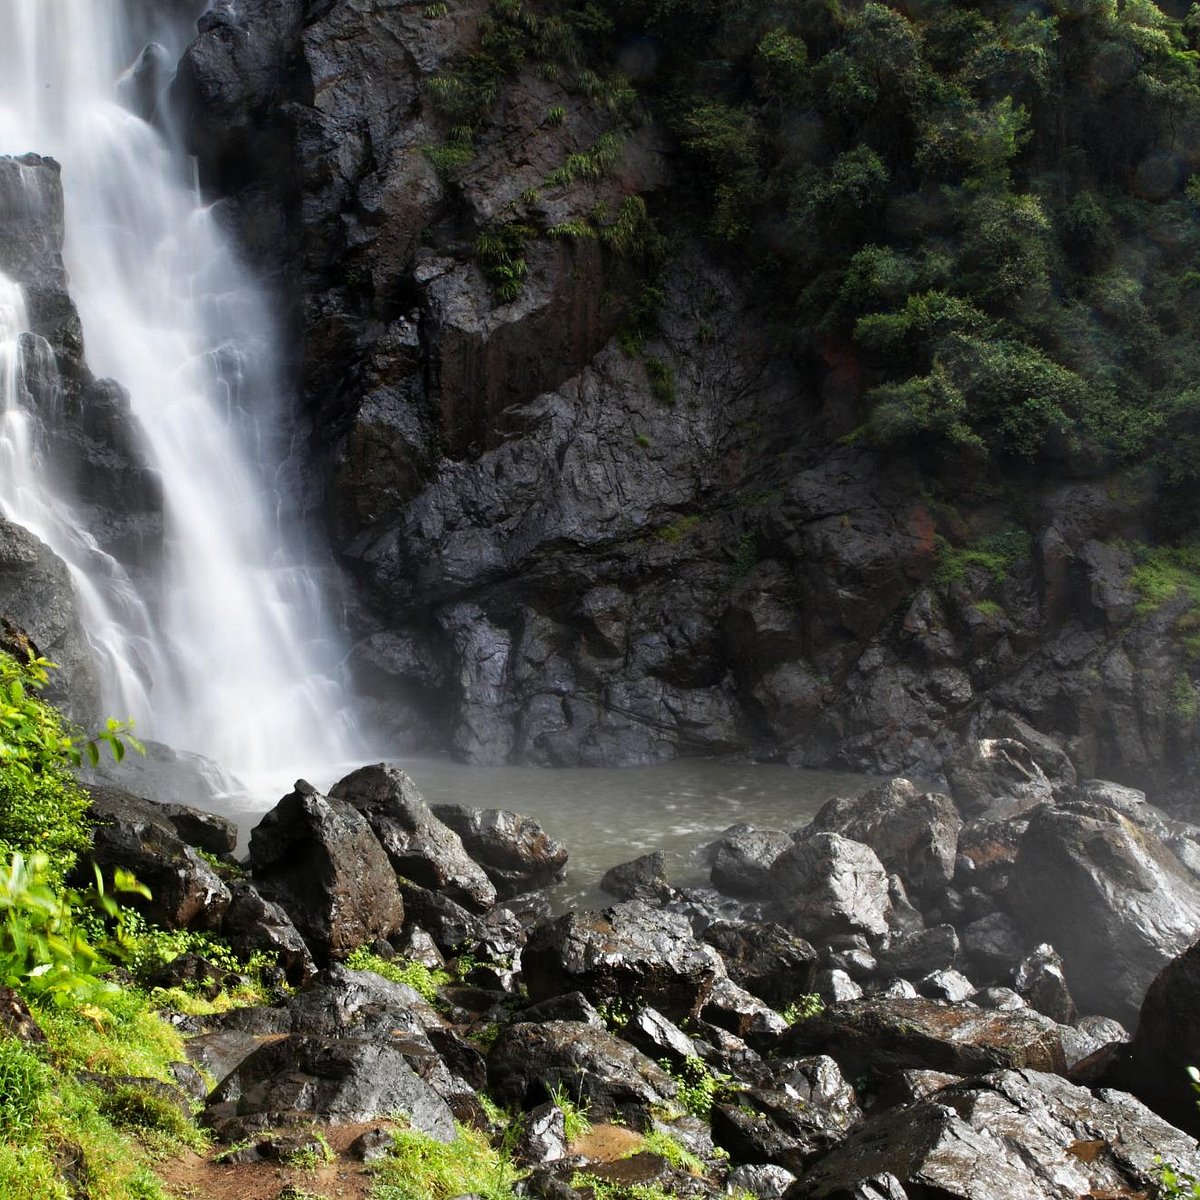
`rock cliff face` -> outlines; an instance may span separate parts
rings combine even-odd
[[[642,763],[690,753],[741,750],[794,762],[933,774],[961,736],[1053,736],[1083,773],[1169,784],[1195,757],[1197,695],[1180,644],[1191,617],[1187,596],[1151,606],[1135,588],[1128,539],[1147,537],[1153,488],[1130,479],[1021,480],[1018,498],[849,443],[859,382],[837,355],[803,364],[777,350],[771,296],[678,230],[653,271],[632,247],[643,202],[669,233],[680,193],[668,143],[653,120],[619,126],[613,108],[527,63],[508,68],[483,118],[464,134],[435,102],[490,20],[483,0],[420,7],[380,0],[243,0],[206,12],[171,85],[171,103],[229,224],[284,306],[296,349],[291,365],[324,483],[322,517],[354,586],[355,665],[363,688],[399,748],[444,741],[471,762]],[[105,548],[136,568],[152,561],[160,531],[156,487],[140,462],[120,389],[88,375],[59,257],[62,204],[51,162],[0,160],[0,266],[27,285],[38,329],[56,350],[65,379],[63,405],[84,419],[63,423],[56,442]],[[1019,506],[1024,533],[1008,527]]]
[[[245,0],[233,10],[207,14],[179,68],[172,95],[213,192],[222,194],[239,237],[288,305],[298,347],[296,376],[315,424],[332,542],[356,585],[357,669],[384,725],[408,745],[428,743],[448,728],[457,754],[476,763],[648,762],[688,753],[746,749],[804,764],[934,772],[960,736],[1052,734],[1084,772],[1168,783],[1196,752],[1195,690],[1176,636],[1183,600],[1150,610],[1129,582],[1134,564],[1123,539],[1146,536],[1153,489],[1126,479],[1022,481],[1026,540],[1001,555],[971,551],[1004,539],[1014,498],[837,440],[853,425],[853,369],[835,361],[799,366],[773,349],[771,301],[694,240],[677,238],[658,279],[658,322],[633,353],[613,335],[639,302],[637,272],[601,238],[553,236],[640,195],[668,226],[675,198],[670,152],[653,121],[626,133],[611,170],[574,175],[562,167],[615,129],[614,118],[531,66],[512,70],[453,170],[430,151],[456,136],[433,102],[449,67],[479,44],[483,0],[420,9],[383,0]],[[477,237],[500,222],[523,225],[523,280],[509,292],[493,285]]]

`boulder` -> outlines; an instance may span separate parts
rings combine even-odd
[[[950,797],[935,792],[920,792],[909,780],[898,777],[856,798],[832,798],[818,812],[804,833],[831,832],[870,846],[888,870],[899,875],[909,893],[927,900],[935,899],[954,877],[958,834],[963,821]]]
[[[637,900],[665,902],[675,894],[665,874],[665,856],[662,851],[655,851],[609,869],[602,876],[599,887],[604,891],[620,900]]]
[[[362,813],[386,851],[397,874],[425,888],[439,892],[477,912],[485,912],[496,904],[496,890],[479,865],[469,857],[458,834],[436,818],[412,781],[402,770],[380,764],[360,768],[333,785],[329,797],[349,804]]]
[[[730,895],[758,898],[766,894],[771,866],[779,856],[793,844],[792,837],[780,830],[758,830],[750,824],[735,824],[725,830],[721,837],[706,847],[705,854],[711,863],[711,880],[714,886]]]
[[[711,992],[714,982],[726,974],[722,961],[715,949],[694,939],[686,918],[631,900],[599,912],[569,913],[534,929],[522,954],[522,964],[531,999],[537,1000],[579,989],[593,999],[652,1005],[674,1021],[697,1015]]]
[[[1008,894],[1011,911],[1031,939],[1052,943],[1061,952],[1071,993],[1084,1011],[1102,1013],[1132,1026],[1146,991],[1157,973],[1200,934],[1200,889],[1172,852],[1155,837],[1112,808],[1086,804],[1072,804],[1057,809],[1045,807],[1034,813],[1020,843]]]
[[[951,925],[939,925],[911,934],[893,937],[885,948],[880,949],[878,955],[879,966],[886,974],[902,976],[911,980],[938,970],[955,967],[959,956],[960,945],[957,933]]]
[[[1053,799],[1052,785],[1030,749],[1015,738],[991,738],[973,741],[943,763],[943,771],[949,783],[951,794],[961,813],[968,818],[981,816],[1006,817]]]
[[[259,952],[273,953],[289,984],[300,987],[312,978],[316,969],[311,953],[297,929],[281,907],[263,898],[247,879],[232,879],[228,885],[231,898],[220,931],[235,953],[246,959]]]
[[[1067,985],[1062,960],[1052,946],[1043,942],[1020,961],[1014,972],[1013,979],[1015,989],[1028,1005],[1062,1025],[1070,1025],[1076,1017],[1076,1007]]]
[[[568,858],[567,847],[548,834],[538,822],[526,816],[502,809],[480,809],[457,805],[433,805],[432,812],[460,837],[467,854],[482,867],[495,888],[498,899],[504,900],[533,889],[548,887],[562,878]]]
[[[117,789],[94,787],[88,789],[94,826],[92,845],[87,855],[109,880],[116,869],[130,870],[151,892],[151,897],[131,896],[128,901],[151,921],[167,929],[218,930],[232,899],[229,889],[211,865],[181,839],[161,806]]]
[[[411,1127],[444,1143],[455,1140],[454,1117],[448,1105],[410,1066],[400,1047],[386,1041],[293,1034],[267,1043],[246,1057],[215,1089],[203,1119],[227,1140],[304,1119],[339,1124],[368,1121],[401,1113]]]
[[[1200,1135],[1200,1119],[1196,1108],[1197,1092],[1185,1068],[1200,1065],[1200,1014],[1197,1009],[1197,998],[1200,994],[1200,942],[1196,942],[1166,965],[1153,981],[1142,1004],[1136,1032],[1126,1061],[1115,1075],[1119,1086],[1127,1087],[1157,1111],[1194,1135]]]
[[[787,848],[771,865],[767,884],[774,899],[772,915],[787,927],[812,940],[833,934],[856,933],[879,936],[887,931],[890,906],[888,875],[874,851],[868,846],[832,833],[817,833]]]
[[[994,911],[969,923],[962,931],[962,941],[964,950],[986,977],[1000,979],[1021,959],[1025,940],[1016,924],[1006,913]]]
[[[708,925],[701,934],[702,939],[718,951],[732,980],[780,1011],[801,996],[813,992],[820,958],[809,943],[777,924],[769,923],[718,921]]]
[[[265,816],[250,835],[249,855],[256,886],[265,898],[279,904],[302,934],[318,964],[344,958],[359,946],[398,933],[404,918],[403,904],[389,859],[364,817],[351,805],[323,796],[303,780]]]
[[[488,1056],[488,1088],[500,1102],[528,1110],[550,1099],[560,1089],[574,1102],[589,1111],[592,1121],[621,1120],[636,1128],[648,1128],[652,1109],[663,1105],[675,1095],[676,1085],[669,1075],[639,1051],[605,1031],[579,1022],[552,1021],[539,1024],[517,1023],[502,1030]]]
[[[929,1069],[957,1075],[979,1074],[998,1068],[1029,1068],[1060,1073],[1066,1068],[1057,1026],[1050,1020],[1027,1009],[1005,1012],[920,998],[910,1000],[876,996],[838,1004],[792,1026],[781,1042],[784,1050],[802,1054],[819,1051],[831,1055],[849,1079],[864,1074],[883,1076],[903,1069]]]
[[[890,1194],[858,1191],[867,1181],[891,1175],[909,1191],[898,1194],[953,1200],[1074,1200],[1084,1197],[1135,1197],[1149,1194],[1163,1160],[1190,1174],[1200,1173],[1200,1157],[1191,1138],[1172,1128],[1127,1094],[1106,1092],[1095,1094],[1054,1075],[1027,1069],[1002,1071],[948,1085],[926,1099],[886,1111],[862,1123],[785,1194],[792,1200],[841,1200],[845,1196]]]

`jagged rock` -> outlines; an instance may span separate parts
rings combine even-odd
[[[800,996],[813,992],[820,958],[809,943],[777,924],[717,921],[708,925],[701,933],[702,939],[718,951],[732,980],[778,1010],[785,1008]]]
[[[1099,1052],[1128,1043],[1130,1039],[1128,1031],[1118,1022],[1111,1018],[1099,1016],[1086,1016],[1077,1019],[1073,1026],[1062,1026],[1061,1036],[1068,1069],[1074,1082],[1087,1082],[1087,1080],[1078,1078],[1075,1073],[1076,1066],[1092,1058]]]
[[[367,1121],[401,1112],[413,1128],[446,1143],[455,1138],[453,1113],[442,1098],[413,1071],[399,1047],[380,1041],[293,1034],[260,1047],[242,1061],[214,1092],[204,1118],[221,1136],[231,1140],[248,1132],[268,1129],[303,1118],[339,1123]]]
[[[1011,1012],[989,1011],[961,1004],[948,1004],[924,998],[910,1000],[871,997],[837,1004],[791,1027],[782,1040],[783,1048],[801,1054],[816,1050],[831,1055],[848,1078],[867,1073],[882,1076],[901,1069],[932,1069],[958,1075],[978,1074],[1001,1067],[1064,1072],[1065,1064],[1057,1024],[1027,1009]]]
[[[744,1164],[734,1168],[728,1175],[726,1182],[735,1195],[739,1192],[744,1192],[759,1200],[779,1200],[796,1177],[792,1172],[780,1166],[771,1164]]]
[[[87,856],[110,878],[116,869],[130,870],[151,892],[151,897],[131,896],[128,902],[156,924],[168,929],[218,929],[231,900],[230,892],[215,870],[176,834],[175,828],[159,805],[113,788],[88,788],[94,825],[93,842]]]
[[[1037,947],[1019,963],[1014,972],[1014,985],[1017,992],[1031,1007],[1063,1025],[1070,1025],[1076,1017],[1076,1007],[1065,978],[1062,960],[1052,946],[1044,943]]]
[[[917,992],[926,998],[956,1003],[971,999],[977,990],[970,980],[955,969],[934,970],[921,978],[916,984]]]
[[[714,1141],[738,1161],[774,1163],[798,1174],[819,1157],[834,1147],[861,1115],[835,1064],[827,1057],[792,1066],[791,1075],[802,1082],[802,1088],[790,1087],[784,1090],[751,1088],[738,1092],[737,1103],[720,1103],[713,1106],[712,1123]]]
[[[788,1028],[787,1022],[772,1008],[755,996],[726,977],[720,977],[715,980],[699,1014],[706,1022],[728,1030],[763,1052]]]
[[[1011,911],[1031,939],[1050,942],[1062,953],[1069,990],[1084,1011],[1099,1012],[1132,1025],[1147,987],[1161,968],[1191,943],[1200,927],[1200,888],[1174,855],[1156,838],[1114,810],[1100,806],[1075,804],[1058,809],[1042,808],[1034,814],[1020,844],[1009,893]]]
[[[185,1050],[190,1062],[201,1068],[219,1082],[235,1070],[242,1061],[275,1037],[274,1033],[267,1035],[233,1029],[221,1029],[189,1038],[185,1043]]]
[[[73,718],[86,722],[93,720],[98,708],[98,684],[86,643],[68,568],[46,545],[23,528],[0,516],[0,611],[30,636],[41,651],[61,666],[45,695],[50,702],[61,704]],[[68,701],[67,689],[74,699]]]
[[[304,781],[298,781],[295,790],[279,802],[251,832],[249,850],[255,883],[262,895],[282,907],[305,939],[318,963],[344,958],[357,947],[400,931],[405,911],[389,859],[363,816],[349,804],[322,796]]]
[[[1192,1174],[1200,1169],[1200,1159],[1191,1140],[1125,1094],[1110,1092],[1094,1094],[1057,1077],[1032,1070],[1006,1070],[947,1086],[928,1099],[887,1111],[863,1123],[786,1193],[795,1200],[822,1200],[854,1194],[851,1189],[886,1171],[917,1195],[934,1195],[952,1200],[1076,1200],[1082,1196],[1133,1196],[1145,1193],[1164,1159]]]
[[[502,1030],[488,1057],[488,1084],[499,1101],[527,1109],[546,1102],[559,1087],[582,1107],[589,1108],[592,1120],[622,1119],[637,1128],[647,1128],[651,1109],[669,1100],[677,1092],[675,1082],[649,1058],[604,1030],[583,1023],[554,1021],[538,1024],[518,1023]]]
[[[621,1037],[658,1063],[668,1059],[676,1068],[690,1058],[699,1058],[699,1051],[695,1042],[676,1025],[652,1007],[647,1006],[638,1009],[620,1031]]]
[[[565,1117],[562,1109],[552,1102],[547,1102],[534,1108],[525,1115],[512,1153],[515,1161],[525,1166],[559,1160],[567,1156],[568,1146],[565,1131]]]
[[[930,972],[954,967],[958,959],[960,948],[958,935],[951,925],[939,925],[911,934],[892,938],[885,948],[881,947],[878,953],[879,965],[885,972],[911,979],[929,974]]]
[[[1031,750],[1021,742],[1011,738],[975,740],[942,764],[953,798],[963,815],[969,818],[984,816],[1010,816],[1053,799],[1053,788]]]
[[[312,956],[299,932],[280,906],[264,899],[247,879],[234,879],[228,883],[231,899],[220,930],[236,954],[246,958],[257,952],[274,952],[289,984],[300,987],[317,973]]]
[[[673,898],[674,892],[665,874],[665,855],[659,850],[606,870],[600,881],[600,889],[621,900],[637,900],[665,902]]]
[[[872,989],[872,994],[888,997],[910,999],[918,996],[918,992],[912,983],[905,979],[897,978],[889,981],[886,985]]]
[[[567,847],[547,833],[538,822],[526,816],[500,809],[479,809],[458,805],[433,805],[433,813],[461,838],[466,852],[480,865],[494,885],[499,900],[506,900],[530,890],[547,887],[561,879],[569,857]]]
[[[347,1148],[346,1154],[354,1160],[366,1163],[377,1162],[387,1157],[394,1145],[393,1134],[385,1127],[377,1127],[361,1133]]]
[[[815,992],[825,1004],[830,1005],[858,999],[863,995],[863,988],[850,977],[844,970],[835,969],[818,971],[814,982]]]
[[[726,974],[718,952],[694,939],[686,919],[634,900],[597,912],[567,914],[534,930],[523,952],[522,963],[530,996],[536,1000],[578,989],[593,998],[649,1003],[674,1020],[696,1015],[705,1002],[715,981]]]
[[[1027,1006],[1025,999],[1012,989],[1005,987],[989,987],[978,990],[973,998],[974,1002],[985,1008],[1006,1011],[1013,1011]]]
[[[775,900],[773,913],[780,922],[809,939],[850,932],[877,936],[886,932],[890,902],[887,873],[871,848],[835,834],[818,833],[792,845],[773,862],[769,874],[769,889]]]
[[[1015,922],[1004,912],[992,912],[970,923],[963,929],[962,936],[963,947],[973,962],[986,974],[998,979],[1020,959],[1025,945],[1025,940]]]
[[[863,1117],[855,1091],[846,1080],[834,1059],[825,1054],[796,1059],[786,1058],[773,1060],[771,1065],[775,1086],[805,1106],[821,1110],[823,1121],[847,1130]]]
[[[47,1040],[46,1035],[30,1011],[26,1003],[19,993],[6,986],[0,986],[0,1028],[8,1036],[30,1044],[44,1044]]]
[[[496,890],[479,865],[468,856],[459,835],[435,817],[410,778],[402,770],[380,764],[358,769],[335,784],[329,797],[349,804],[362,813],[386,851],[397,874],[425,888],[439,892],[478,912],[485,912],[496,903]]]
[[[870,846],[886,868],[900,877],[909,893],[932,900],[946,887],[954,876],[958,834],[963,821],[949,797],[933,792],[920,792],[907,779],[894,779],[853,799],[834,798],[821,808],[805,832],[831,832]]]
[[[575,991],[554,996],[528,1005],[521,1010],[521,1018],[528,1023],[536,1023],[548,1021],[569,1021],[586,1023],[597,1028],[605,1028],[605,1022],[601,1015],[582,992]]]
[[[771,867],[777,858],[794,843],[792,838],[784,832],[775,830],[760,830],[748,824],[737,824],[726,829],[721,837],[707,847],[705,853],[711,862],[711,879],[714,886],[730,895],[760,897],[767,893]]]
[[[878,961],[866,945],[853,945],[844,947],[828,946],[823,957],[823,964],[829,969],[845,971],[856,982],[865,983],[872,979],[878,970]]]
[[[1200,1022],[1197,1018],[1196,998],[1200,993],[1200,942],[1196,942],[1176,957],[1156,976],[1142,1004],[1136,1030],[1127,1059],[1114,1074],[1118,1086],[1127,1087],[1162,1114],[1193,1134],[1200,1134],[1200,1119],[1197,1115],[1196,1094],[1186,1070],[1188,1066],[1200,1066]]]
[[[217,856],[232,855],[237,846],[238,832],[236,823],[230,818],[182,804],[166,803],[161,806],[163,814],[175,829],[180,838],[186,844]]]

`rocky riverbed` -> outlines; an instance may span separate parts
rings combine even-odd
[[[589,1194],[584,1176],[660,1187],[667,1195],[871,1199],[1149,1196],[1163,1161],[1200,1176],[1196,1111],[1184,1067],[1200,1057],[1200,1027],[1191,1004],[1200,951],[1190,948],[1200,926],[1200,831],[1163,815],[1134,790],[1100,780],[1075,781],[1017,740],[978,741],[947,765],[948,795],[892,778],[855,799],[832,799],[798,831],[733,826],[710,846],[711,887],[674,887],[656,853],[614,867],[604,878],[612,906],[551,916],[542,891],[567,869],[569,849],[518,813],[426,804],[409,776],[385,765],[360,767],[323,795],[302,781],[254,828],[246,861],[234,865],[235,828],[221,817],[95,788],[95,862],[132,868],[153,890],[145,914],[167,927],[217,930],[241,953],[268,952],[278,1002],[203,1018],[178,1016],[194,1067],[180,1065],[179,1081],[221,1142],[237,1144],[236,1162],[277,1156],[279,1141],[309,1127],[402,1120],[438,1140],[453,1139],[456,1120],[490,1130],[496,1103],[517,1115],[523,1194],[561,1200]],[[687,1170],[648,1150],[616,1163],[568,1143],[563,1107],[584,1108],[592,1122],[668,1134],[696,1157]],[[456,970],[430,997],[344,961],[362,946],[383,960]],[[219,984],[219,971],[188,954],[168,966],[162,983]],[[369,1157],[379,1137],[356,1140],[352,1153]]]

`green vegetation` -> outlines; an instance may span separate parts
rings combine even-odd
[[[564,1130],[566,1139],[570,1143],[589,1132],[592,1126],[587,1114],[587,1106],[582,1106],[570,1097],[564,1085],[560,1083],[551,1093],[551,1102],[562,1111],[564,1118]]]
[[[661,360],[652,356],[647,356],[644,362],[652,396],[660,403],[667,406],[674,405],[677,392],[676,376],[673,368]]]
[[[690,1057],[677,1067],[665,1059],[659,1063],[675,1080],[677,1087],[676,1100],[685,1111],[706,1120],[710,1117],[713,1102],[730,1083],[729,1077],[714,1071],[698,1058]]]
[[[705,1171],[705,1165],[699,1157],[687,1149],[671,1134],[661,1129],[654,1129],[644,1135],[640,1146],[630,1151],[626,1157],[643,1152],[656,1154],[663,1158],[670,1166],[696,1176],[702,1176]]]
[[[1144,615],[1154,612],[1178,597],[1185,597],[1189,607],[1200,606],[1200,546],[1168,547],[1155,547],[1136,545],[1130,547],[1136,564],[1130,576],[1130,583],[1139,595],[1138,612]]]
[[[1015,527],[1009,527],[981,539],[969,546],[960,548],[952,546],[943,538],[937,538],[938,565],[932,579],[935,585],[943,586],[966,581],[969,567],[979,568],[989,573],[997,583],[1003,583],[1017,566],[1029,560],[1032,552],[1032,539],[1028,531]]]
[[[431,969],[416,961],[399,958],[388,960],[376,955],[366,947],[361,947],[350,953],[345,962],[346,967],[356,970],[371,971],[393,982],[404,984],[412,988],[431,1004],[438,999],[438,989],[450,983],[451,977],[448,972]]]
[[[518,1177],[517,1169],[478,1131],[459,1124],[455,1140],[447,1145],[415,1130],[398,1130],[390,1154],[375,1167],[377,1181],[373,1200],[446,1200],[470,1194],[489,1200],[514,1200],[513,1186]]]
[[[790,1025],[819,1015],[825,1011],[825,1003],[817,993],[806,993],[799,996],[780,1013],[786,1022]]]
[[[526,243],[535,232],[528,226],[515,221],[505,224],[492,224],[479,233],[475,245],[476,259],[485,276],[491,284],[500,303],[510,303],[520,294],[528,269],[525,254]]]

